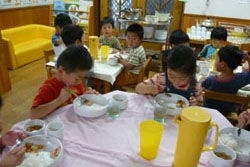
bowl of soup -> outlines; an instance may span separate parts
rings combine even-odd
[[[25,124],[23,128],[24,133],[29,136],[38,135],[44,135],[45,131],[45,122],[42,120],[36,119],[32,119],[34,120],[31,120],[26,123]]]

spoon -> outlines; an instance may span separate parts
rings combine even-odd
[[[22,144],[24,139],[22,138],[24,137],[20,137],[16,139],[16,143],[13,147],[12,145],[11,151],[12,150],[21,145]]]
[[[242,126],[238,129],[237,134],[238,132],[238,136],[242,135],[241,134],[241,129],[244,129],[246,125],[247,121],[246,119]]]

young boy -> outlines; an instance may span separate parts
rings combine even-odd
[[[57,61],[57,71],[55,76],[45,81],[41,87],[40,87],[38,95],[34,99],[30,114],[31,119],[39,119],[45,117],[59,107],[67,104],[71,104],[76,97],[75,95],[81,95],[84,93],[95,93],[95,91],[91,91],[85,92],[82,82],[82,80],[86,75],[92,66],[92,59],[87,49],[80,45],[73,44],[68,47],[59,57]]]
[[[103,35],[102,34],[99,38],[99,41],[100,45],[107,45],[114,49],[113,52],[114,53],[119,51],[123,49],[122,48],[119,41],[116,37],[112,36],[112,34],[114,27],[114,22],[112,18],[106,17],[101,21],[101,28]]]
[[[88,48],[88,47],[84,45],[84,33],[83,29],[80,26],[76,25],[71,24],[64,26],[64,27],[62,31],[61,36],[63,41],[66,46],[64,49],[70,45],[73,44],[79,44],[83,45],[87,50]],[[88,81],[89,79],[93,74],[93,69],[92,67],[86,76],[86,85],[88,85]]]
[[[166,71],[167,67],[166,66],[167,62],[165,61],[167,61],[167,57],[171,49],[172,49],[176,46],[181,44],[184,45],[189,46],[189,44],[190,40],[188,35],[182,30],[180,29],[176,29],[178,30],[173,31],[170,36],[169,39],[170,46],[170,50],[167,50],[163,52],[162,61],[162,65],[163,71]]]
[[[65,25],[72,24],[72,21],[70,17],[66,14],[61,13],[59,14],[55,17],[55,21],[54,22],[56,23],[54,23],[56,31],[54,35],[52,37],[52,42],[56,57],[55,56],[55,60],[57,60],[58,56],[61,54],[64,49],[64,47],[65,47],[63,42],[60,36],[61,36],[61,34],[62,30]]]
[[[202,51],[198,54],[198,57],[201,59],[211,59],[211,57],[215,51],[225,45],[225,43],[227,39],[227,30],[223,27],[217,27],[213,29],[211,33],[211,44],[207,44],[207,45],[203,47]]]
[[[232,72],[242,63],[242,58],[243,58],[248,62],[250,62],[250,56],[246,53],[248,52],[244,52],[244,54],[235,46],[227,45],[229,46],[226,46],[222,47],[218,53],[218,55],[215,66],[217,71],[222,73],[220,75],[216,76],[212,76],[208,77],[205,81],[202,82],[202,86],[206,89],[218,92],[236,94],[239,89],[250,83],[250,73],[249,68],[247,72],[237,73]],[[209,99],[204,99],[204,101],[203,106],[206,107],[216,109],[222,113],[222,114],[226,115],[233,111],[234,111],[234,104],[232,103],[215,100]]]
[[[137,80],[139,72],[141,66],[143,66],[146,61],[146,55],[143,47],[141,44],[143,37],[144,31],[142,26],[138,24],[131,24],[127,29],[125,33],[127,40],[128,45],[131,49],[130,48],[129,58],[126,60],[125,60],[121,57],[122,56],[118,57],[118,62],[124,66],[125,68],[125,70],[121,72],[122,73],[118,76],[116,81],[115,84],[116,85],[132,84],[137,83]]]

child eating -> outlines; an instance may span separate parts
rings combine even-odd
[[[67,47],[59,57],[57,61],[57,71],[55,76],[45,81],[40,88],[38,94],[33,101],[32,108],[31,107],[30,117],[33,119],[39,119],[45,117],[59,107],[67,104],[71,104],[76,97],[75,95],[81,95],[85,93],[96,93],[94,90],[85,92],[82,82],[82,80],[86,75],[92,66],[92,59],[87,49],[80,45],[73,44]]]
[[[112,49],[113,47],[113,53],[115,53],[121,50],[122,50],[122,48],[119,41],[116,37],[112,36],[112,34],[114,27],[114,22],[112,18],[106,17],[101,21],[101,28],[103,35],[102,34],[99,38],[99,41],[100,45],[107,45],[111,47]]]
[[[247,72],[238,73],[234,73],[234,71],[242,62],[242,58],[244,58],[249,64],[250,60],[250,56],[245,51],[244,53],[241,51],[235,46],[228,45],[221,48],[219,52],[218,51],[218,56],[215,63],[216,71],[221,72],[221,74],[220,75],[212,76],[208,77],[205,81],[202,82],[202,86],[206,89],[218,92],[236,94],[239,89],[250,83],[250,75],[249,68]],[[234,111],[234,104],[232,103],[215,100],[209,99],[204,99],[204,101],[203,106],[206,107],[216,109],[225,115],[230,113],[230,112]]]
[[[213,29],[211,33],[211,44],[207,44],[207,45],[203,47],[202,51],[198,54],[199,59],[203,60],[206,59],[211,59],[211,57],[215,51],[225,45],[225,43],[227,39],[227,30],[223,27],[217,27]]]
[[[152,78],[144,81],[136,86],[136,92],[143,94],[147,94],[156,95],[164,92],[169,93],[173,93],[178,94],[185,97],[190,101],[190,105],[199,105],[202,101],[202,97],[200,84],[196,82],[195,76],[196,72],[196,58],[193,51],[190,47],[183,45],[176,45],[170,52],[167,58],[166,64],[167,72],[163,73],[157,74]]]
[[[138,24],[131,24],[127,29],[125,33],[127,40],[128,45],[130,48],[129,56],[127,60],[124,59],[120,56],[116,58],[118,58],[118,62],[124,66],[125,68],[120,74],[117,78],[116,82],[115,83],[116,86],[121,85],[132,84],[137,83],[137,79],[139,75],[139,71],[141,66],[143,66],[146,61],[146,55],[143,47],[141,44],[143,37],[144,31],[142,26]]]

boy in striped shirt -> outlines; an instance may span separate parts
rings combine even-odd
[[[118,62],[124,66],[125,68],[120,74],[117,78],[115,85],[121,85],[132,84],[137,83],[138,78],[141,65],[142,67],[146,61],[146,55],[143,46],[142,47],[141,43],[143,40],[144,31],[142,26],[138,24],[131,24],[127,29],[125,33],[127,40],[128,45],[130,48],[129,56],[127,60],[123,59],[121,56],[116,58],[118,58]]]

